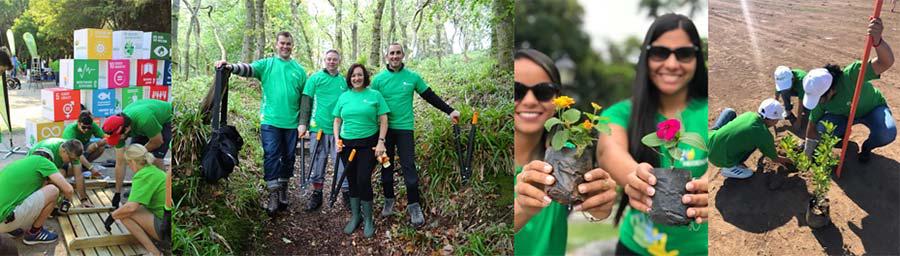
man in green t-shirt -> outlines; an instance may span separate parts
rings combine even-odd
[[[229,64],[223,60],[215,62],[216,68],[223,67],[240,76],[257,78],[261,81],[262,95],[260,114],[260,132],[264,156],[264,176],[269,192],[269,202],[266,208],[269,215],[274,215],[276,211],[285,209],[289,203],[287,193],[289,180],[293,175],[295,159],[295,151],[300,130],[299,117],[301,110],[308,109],[310,102],[302,100],[301,94],[307,79],[306,72],[302,66],[291,57],[293,46],[293,36],[288,32],[281,32],[277,34],[274,48],[277,52],[277,56],[262,59],[249,64],[241,63]]]
[[[50,159],[61,174],[65,177],[73,177],[76,191],[84,205],[91,207],[92,205],[88,199],[84,184],[84,177],[82,174],[81,164],[79,162],[79,158],[83,153],[83,146],[80,141],[73,139],[70,140],[58,138],[47,138],[33,145],[26,155],[32,155],[40,153],[48,155]]]
[[[390,43],[385,57],[388,63],[386,69],[377,74],[371,82],[371,88],[380,92],[385,99],[391,111],[388,115],[389,127],[386,139],[387,154],[391,162],[393,162],[395,153],[398,153],[406,187],[408,203],[407,208],[413,226],[417,227],[424,224],[424,217],[421,210],[418,186],[418,176],[414,159],[415,155],[413,93],[417,93],[430,104],[448,115],[452,120],[458,120],[460,113],[448,105],[430,89],[420,75],[406,68],[403,62],[404,54],[403,47],[398,43]],[[384,206],[381,216],[391,216],[395,199],[393,184],[394,184],[394,169],[382,170],[381,182],[385,196]]]
[[[869,34],[872,38],[873,45],[876,55],[873,59],[864,62],[857,60],[841,69],[838,65],[828,64],[824,68],[811,70],[803,82],[805,94],[803,101],[804,106],[811,109],[809,123],[806,128],[806,140],[804,144],[804,152],[811,156],[818,142],[819,134],[825,132],[825,128],[819,121],[827,121],[836,125],[833,135],[843,138],[846,129],[856,85],[862,65],[867,65],[861,86],[856,111],[852,125],[860,123],[868,127],[870,133],[866,141],[861,145],[857,160],[863,163],[868,162],[874,149],[889,144],[895,140],[897,129],[893,116],[882,93],[868,81],[879,79],[881,74],[888,70],[894,64],[894,58],[891,48],[882,36],[883,26],[880,18],[871,18],[869,25]]]
[[[785,66],[778,66],[775,71],[774,76],[776,87],[776,99],[780,98],[782,101],[785,109],[786,117],[789,121],[793,122],[799,119],[793,114],[793,105],[790,97],[797,97],[801,102],[804,94],[802,83],[803,78],[805,77],[807,72],[801,69],[791,69]],[[799,110],[800,117],[799,120],[804,120],[808,114],[809,110],[801,106]]]
[[[85,170],[89,170],[93,172],[94,176],[101,175],[102,166],[98,165],[94,165],[93,161],[103,155],[106,144],[106,136],[102,129],[94,122],[93,117],[89,111],[85,110],[79,114],[78,121],[67,126],[64,130],[61,137],[64,139],[78,139],[85,147],[85,149],[80,157],[80,161]],[[95,142],[90,142],[95,138],[100,139]]]
[[[161,169],[165,169],[162,160],[168,152],[172,138],[173,105],[169,102],[153,99],[142,99],[134,102],[124,108],[122,112],[108,118],[101,127],[108,136],[107,143],[116,147],[116,160],[115,169],[116,187],[112,202],[114,207],[118,207],[121,197],[121,191],[124,180],[126,163],[124,154],[126,143],[126,139],[131,138],[131,144],[141,144],[156,158],[153,164]]]
[[[50,159],[51,155],[43,151],[34,155],[30,155],[9,164],[0,170],[0,233],[8,233],[14,237],[25,235],[23,242],[29,245],[55,242],[58,235],[44,228],[43,225],[55,208],[57,199],[61,192],[67,200],[72,201],[74,193],[72,187],[59,172],[54,163]]]
[[[769,128],[774,126],[778,121],[783,119],[784,109],[778,101],[770,98],[763,101],[756,112],[746,112],[738,116],[733,109],[727,108],[721,113],[709,135],[709,163],[722,168],[720,173],[727,178],[742,179],[748,178],[754,174],[744,163],[754,151],[759,150],[766,157],[778,163],[790,163],[789,159],[777,155],[774,136],[770,133]]]
[[[311,174],[309,179],[313,184],[313,192],[304,210],[311,213],[322,205],[324,177],[325,169],[329,158],[337,160],[337,155],[335,150],[333,128],[334,116],[332,112],[340,95],[348,89],[345,78],[338,70],[342,58],[338,51],[332,49],[325,52],[325,68],[311,75],[303,88],[302,102],[314,102],[314,106],[310,108],[301,108],[299,133],[310,138],[310,155],[315,156],[311,164]],[[346,203],[349,199],[347,179],[342,185],[341,193]],[[309,128],[308,133],[316,134],[320,131],[323,133],[320,140],[316,135],[308,136],[307,131],[307,124]],[[335,170],[344,171],[338,166],[340,162],[335,160]],[[313,116],[310,120],[310,111]],[[341,177],[340,171],[337,177]]]

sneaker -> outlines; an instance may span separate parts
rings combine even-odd
[[[736,166],[727,168],[722,168],[721,171],[722,175],[726,177],[726,178],[743,179],[750,178],[753,174],[753,172],[746,167],[741,165]]]
[[[56,241],[58,237],[58,235],[50,231],[45,228],[41,228],[39,232],[32,234],[26,234],[23,240],[23,243],[30,245],[45,243],[52,243]]]
[[[861,163],[867,163],[871,158],[872,152],[870,151],[863,151],[858,154],[858,161]]]
[[[18,238],[24,235],[25,231],[20,228],[18,228],[10,232],[7,233],[14,238]]]

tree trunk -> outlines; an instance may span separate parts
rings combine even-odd
[[[352,53],[350,56],[352,57],[351,61],[356,61],[358,58],[358,52],[359,48],[358,41],[358,31],[357,27],[358,19],[358,0],[353,0],[352,4],[353,6],[353,22],[351,26],[351,35]]]
[[[385,1],[386,0],[377,0],[377,4],[374,13],[372,33],[372,37],[371,52],[368,61],[368,65],[374,69],[372,70],[377,69],[381,62],[381,46],[381,22]]]
[[[343,40],[341,23],[342,21],[342,0],[335,0],[336,2],[329,1],[334,8],[336,13],[335,28],[335,44],[333,47],[340,52],[343,52],[343,45],[342,38]]]
[[[493,7],[493,11],[496,21],[497,21],[494,27],[495,35],[492,46],[496,55],[498,67],[502,70],[513,70],[513,56],[512,52],[514,41],[514,17],[509,10],[514,6],[514,0],[494,0]]]
[[[391,0],[391,21],[388,33],[388,38],[387,42],[389,43],[393,43],[395,39],[394,34],[395,36],[396,24],[396,14],[397,16],[396,9],[396,2],[395,0]]]
[[[298,0],[291,0],[291,11],[292,19],[299,27],[299,31],[303,40],[304,48],[306,52],[306,56],[307,64],[312,65],[314,64],[313,55],[310,44],[310,40],[308,38],[303,20],[300,18],[299,14],[298,7],[300,3]],[[295,46],[297,43],[295,41]]]
[[[256,29],[255,29],[257,40],[257,47],[255,57],[254,59],[260,59],[265,57],[266,39],[265,25],[266,21],[265,0],[257,0],[256,5]]]
[[[194,45],[194,59],[197,59],[202,60],[203,58],[200,52],[201,48],[200,46],[201,44],[202,38],[200,34],[200,24],[199,17],[198,17],[194,27],[195,36]],[[201,1],[197,0],[196,2],[197,6],[195,7],[198,11],[198,12],[195,12],[195,15],[199,12],[199,7]],[[194,72],[196,73],[197,72],[196,67],[195,68]],[[200,65],[195,62],[194,66],[195,65]]]
[[[190,48],[191,34],[191,29],[198,24],[197,13],[199,9],[200,4],[200,0],[195,0],[193,6],[186,0],[182,0],[185,5],[191,13],[191,19],[190,24],[188,27],[188,31],[186,35],[187,36],[184,45],[184,55],[182,63],[183,65],[182,73],[184,79],[187,79],[189,76],[191,64],[190,63]],[[200,40],[199,36],[196,40]]]
[[[244,0],[245,7],[246,11],[244,28],[243,35],[241,53],[241,61],[245,63],[249,63],[253,61],[253,57],[255,41],[255,33],[254,33],[256,17],[255,10],[255,6],[253,0]]]
[[[170,48],[172,52],[171,56],[173,57],[178,56],[178,42],[177,44],[179,22],[180,6],[180,0],[172,0],[171,4],[172,4],[171,16],[172,20],[172,24],[170,34]],[[172,57],[173,65],[178,65],[174,63],[178,60]]]

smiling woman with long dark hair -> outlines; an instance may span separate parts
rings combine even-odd
[[[702,50],[703,45],[695,26],[689,18],[676,14],[666,14],[657,18],[648,30],[642,45],[631,97],[609,107],[602,115],[611,119],[611,134],[599,136],[597,152],[601,168],[608,171],[616,182],[623,185],[626,194],[617,215],[617,222],[620,226],[619,241],[616,251],[617,255],[654,254],[678,251],[681,255],[707,255],[707,224],[700,224],[707,220],[707,180],[704,175],[707,169],[707,152],[683,143],[678,146],[684,153],[675,161],[678,168],[689,170],[693,178],[699,178],[688,183],[686,187],[688,194],[683,197],[681,203],[688,205],[687,216],[697,222],[687,226],[672,226],[654,223],[647,214],[653,206],[652,198],[657,180],[651,170],[655,167],[671,167],[671,159],[642,144],[640,138],[657,130],[657,124],[668,119],[679,119],[686,132],[698,133],[702,138],[707,139],[708,96],[707,91],[707,71]],[[630,208],[623,212],[626,200]]]

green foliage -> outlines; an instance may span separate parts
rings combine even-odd
[[[811,174],[811,180],[814,187],[813,193],[815,198],[824,200],[830,188],[830,175],[833,169],[839,162],[837,155],[833,153],[833,147],[841,140],[836,136],[832,135],[835,128],[835,124],[825,121],[821,121],[826,130],[822,135],[819,142],[814,151],[812,159],[802,151],[802,146],[798,147],[799,143],[798,139],[791,135],[782,138],[779,145],[786,153],[787,157],[793,161],[797,169],[806,171]]]
[[[652,132],[642,137],[641,142],[648,147],[660,154],[667,154],[672,161],[672,165],[674,168],[676,162],[682,154],[682,150],[677,146],[681,143],[694,147],[700,150],[706,151],[708,150],[704,139],[699,134],[691,132],[685,132],[683,125],[672,139],[668,141],[662,138],[658,137],[657,132]],[[663,147],[665,153],[660,153],[656,148]]]
[[[557,116],[562,118],[553,117],[547,120],[544,125],[547,131],[553,133],[551,140],[551,147],[555,150],[559,151],[564,147],[571,145],[576,148],[576,156],[581,156],[585,149],[592,145],[597,139],[597,132],[608,134],[610,130],[608,124],[608,118],[599,116],[598,112],[601,108],[598,104],[592,103],[593,112],[583,112],[577,109],[568,107],[575,102],[567,103],[567,101],[572,99],[564,95],[554,100],[554,104],[557,104]]]

